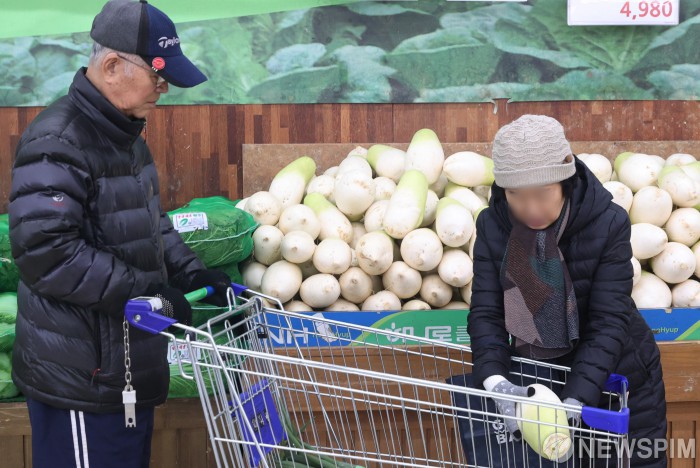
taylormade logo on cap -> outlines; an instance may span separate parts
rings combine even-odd
[[[115,50],[138,55],[171,85],[188,88],[206,81],[206,77],[182,52],[178,35],[174,23],[165,13],[143,0],[111,0],[106,2],[101,11],[94,19],[90,35],[98,43]]]
[[[176,45],[180,43],[180,41],[178,37],[174,37],[170,38],[166,37],[160,37],[158,41],[159,46],[162,48],[167,48],[167,47]]]

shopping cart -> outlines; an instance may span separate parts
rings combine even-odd
[[[415,336],[329,320],[316,313],[295,313],[286,311],[278,300],[234,284],[229,293],[230,309],[198,328],[181,325],[159,314],[146,299],[130,300],[124,314],[131,325],[153,333],[160,333],[188,350],[177,358],[183,377],[196,381],[218,467],[342,467],[377,467],[552,466],[556,464],[536,454],[526,443],[513,441],[505,432],[504,418],[498,414],[491,398],[497,395],[469,387],[471,348]],[[626,402],[626,379],[612,375],[605,394],[606,408],[594,408],[539,402],[538,410],[559,409],[581,414],[584,425],[570,428],[566,420],[556,420],[546,425],[558,432],[570,430],[572,449],[556,466],[625,466],[625,445],[629,413]],[[556,390],[566,383],[568,368],[522,359],[513,359],[511,381],[521,384],[539,383]],[[538,424],[539,418],[518,417],[521,424]],[[186,333],[180,338],[167,331],[172,326]],[[531,399],[511,397],[516,403],[533,403]],[[206,292],[189,295],[190,300],[200,299]],[[281,339],[291,346],[275,346]]]

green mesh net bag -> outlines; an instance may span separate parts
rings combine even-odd
[[[193,200],[183,207],[169,213],[174,226],[184,241],[198,256],[208,268],[212,268],[239,262],[245,259],[251,254],[253,247],[252,235],[257,226],[251,215],[235,207],[235,202],[223,197],[210,197]]]
[[[9,235],[9,223],[7,214],[0,214],[0,292],[16,292],[18,287],[19,279],[19,272],[12,256]]]

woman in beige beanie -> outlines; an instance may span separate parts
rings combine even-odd
[[[528,382],[511,374],[511,355],[572,367],[566,383],[555,390],[566,404],[596,406],[609,402],[600,398],[610,373],[621,374],[629,379],[629,390],[631,463],[635,467],[665,467],[666,417],[665,394],[658,348],[651,330],[639,313],[631,297],[633,270],[631,261],[630,222],[626,211],[612,202],[612,197],[591,172],[573,155],[560,122],[547,116],[526,115],[500,129],[494,140],[493,153],[495,182],[489,207],[477,218],[477,238],[474,250],[473,294],[468,327],[472,345],[474,366],[473,383],[476,387],[507,394],[526,396]],[[503,415],[514,415],[514,405],[496,398],[496,406]],[[520,437],[516,422],[506,419],[506,425],[515,440]],[[570,412],[570,424],[581,424],[574,412]]]

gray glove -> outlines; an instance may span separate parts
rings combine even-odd
[[[577,412],[567,411],[567,418],[568,422],[571,427],[579,427],[581,422],[581,413]],[[578,406],[583,408],[583,403],[573,398],[569,397],[563,401],[564,404]]]
[[[521,432],[515,419],[516,414],[515,407],[515,401],[504,399],[493,398],[499,413],[506,417],[505,422],[506,426],[512,437],[516,441],[521,440],[522,436]],[[509,396],[530,397],[534,395],[535,389],[527,387],[516,386],[507,380],[504,380],[493,387],[492,392],[499,393]]]

